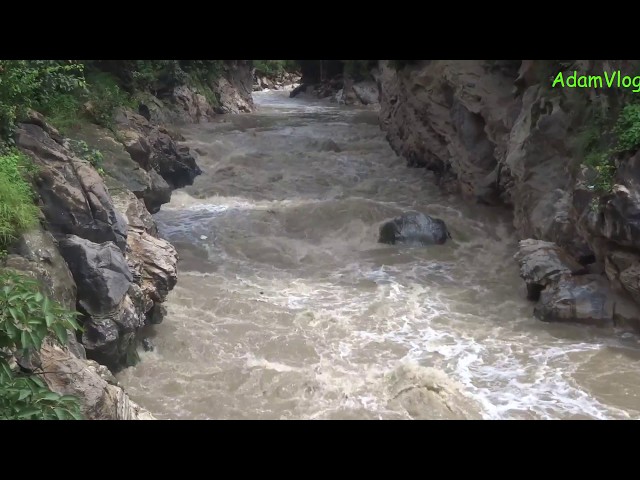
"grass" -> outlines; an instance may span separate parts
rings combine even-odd
[[[27,179],[28,175],[33,172],[34,166],[27,157],[15,150],[10,150],[4,154],[0,155],[0,251],[3,251],[24,232],[37,224],[39,210],[34,202],[34,196],[31,185]]]

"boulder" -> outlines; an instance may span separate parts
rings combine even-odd
[[[42,368],[47,373],[41,377],[52,391],[64,395],[72,395],[79,398],[82,411],[86,418],[92,420],[154,420],[153,416],[130,399],[107,369],[93,361],[76,358],[66,349],[46,340],[40,353]]]
[[[532,239],[526,239],[519,242],[519,250],[514,256],[520,267],[520,275],[526,283],[529,300],[538,300],[543,289],[557,281],[560,276],[586,273],[585,268],[558,246],[552,242]]]
[[[148,158],[142,154],[142,150],[136,145],[132,152],[140,152],[134,159],[138,159],[143,169],[154,169],[172,189],[180,188],[192,184],[196,176],[202,173],[198,166],[195,158],[189,148],[185,146],[178,146],[172,137],[166,130],[153,125],[144,117],[128,109],[121,109],[115,117],[117,131],[121,137],[131,139],[144,137],[150,149]],[[157,186],[155,191],[166,191],[166,187],[156,178],[151,179]]]
[[[112,242],[98,244],[74,235],[68,235],[59,242],[60,251],[67,263],[75,281],[78,286],[78,305],[88,314],[92,316],[102,316],[111,313],[118,308],[128,290],[133,278],[123,254]]]
[[[408,212],[386,222],[380,228],[378,243],[395,244],[399,243],[422,246],[440,244],[444,244],[451,236],[443,220],[425,215],[419,212]]]
[[[573,322],[599,326],[613,326],[614,307],[615,303],[611,297],[607,280],[603,276],[591,274],[573,277],[565,274],[560,276],[557,281],[551,284],[541,292],[539,301],[534,309],[534,315],[540,320],[550,322]]]

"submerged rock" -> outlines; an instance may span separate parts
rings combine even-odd
[[[422,246],[446,243],[447,238],[452,238],[443,220],[425,215],[419,212],[407,212],[391,220],[386,222],[380,227],[379,242],[393,245],[399,243]]]

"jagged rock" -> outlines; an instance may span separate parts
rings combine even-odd
[[[32,157],[39,169],[36,181],[36,186],[42,200],[42,210],[45,216],[50,230],[58,236],[69,234],[77,235],[98,243],[113,241],[119,248],[124,248],[127,233],[126,224],[121,216],[113,207],[111,197],[100,176],[89,162],[75,157],[61,145],[57,143],[39,126],[32,124],[21,124],[16,130],[15,138],[17,146]]]
[[[532,239],[526,239],[519,242],[519,250],[514,257],[518,261],[520,268],[520,275],[526,283],[529,300],[538,300],[542,290],[558,281],[562,275],[570,275],[584,273],[584,267],[554,243]]]
[[[122,252],[111,242],[98,244],[74,235],[68,235],[59,242],[60,251],[68,265],[75,281],[78,286],[78,305],[88,314],[94,316],[100,316],[112,313],[119,306],[128,290],[133,278]]]
[[[131,257],[135,258],[141,265],[141,289],[155,302],[163,302],[168,294],[175,287],[177,280],[177,253],[174,247],[165,240],[153,237],[145,232],[132,232],[129,238],[129,244],[131,251]]]
[[[202,94],[196,92],[191,88],[184,85],[173,88],[171,101],[175,104],[176,108],[175,110],[182,119],[193,123],[197,123],[204,120],[207,120],[215,115],[212,107],[207,100]]]
[[[148,311],[146,320],[148,324],[160,324],[166,314],[166,308],[162,304],[156,303],[150,311]]]
[[[228,61],[224,66],[224,70],[223,74],[213,82],[213,89],[216,93],[220,104],[218,107],[220,113],[251,113],[254,109],[254,105],[252,95],[253,76],[250,61],[242,60]]]
[[[116,140],[110,130],[96,125],[84,124],[74,132],[74,138],[85,141],[92,148],[98,149],[102,153],[103,159],[103,168],[109,177],[119,182],[120,188],[125,188],[131,191],[139,198],[143,198],[149,210],[156,213],[162,204],[169,202],[171,197],[171,186],[152,169],[150,160],[151,148],[146,137],[138,132],[131,130],[120,131]],[[109,179],[104,182],[109,184]]]
[[[120,359],[119,356],[118,345],[120,334],[117,324],[109,318],[89,318],[83,322],[82,342],[91,358],[96,360],[111,367],[117,367]]]
[[[73,395],[80,399],[82,411],[88,420],[153,420],[154,418],[150,413],[133,402],[119,386],[109,371],[93,362],[76,358],[69,351],[46,341],[41,351],[42,369],[48,373],[41,376],[52,391],[65,395]]]
[[[50,233],[45,231],[41,227],[23,234],[19,240],[13,245],[7,258],[6,267],[17,271],[30,272],[37,278],[46,289],[47,293],[67,309],[74,310],[76,306],[76,285],[67,265],[59,252],[54,239]]]
[[[378,242],[389,244],[403,243],[408,244],[424,245],[444,244],[451,236],[443,220],[425,215],[419,212],[407,212],[383,224],[380,229]]]
[[[113,195],[113,201],[116,208],[125,218],[128,224],[129,230],[145,231],[153,236],[157,236],[157,226],[150,213],[143,202],[127,191],[123,190]]]
[[[352,87],[355,96],[359,102],[363,105],[375,105],[379,103],[378,101],[379,91],[377,86],[375,82],[368,80],[354,83]]]
[[[142,166],[149,165],[163,178],[172,189],[183,187],[192,184],[194,179],[201,173],[195,158],[188,147],[178,146],[166,130],[152,125],[146,118],[127,109],[121,109],[115,116],[118,133],[125,138],[145,137],[150,147],[150,154],[148,159],[143,159]]]
[[[177,269],[178,255],[174,247],[167,241],[154,236],[157,230],[152,218],[133,196],[124,193],[115,197],[116,206],[125,216],[129,222],[128,253],[127,261],[136,280],[136,284],[140,286],[143,295],[155,302],[163,302],[169,292],[177,283]]]
[[[555,322],[574,322],[600,326],[613,325],[614,305],[606,279],[598,275],[569,276],[564,274],[557,281],[549,285],[541,292],[539,301],[534,310],[534,315],[542,321]]]

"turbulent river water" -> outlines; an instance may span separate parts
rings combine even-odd
[[[253,114],[221,116],[211,123],[190,126],[182,132],[188,145],[197,150],[202,173],[191,187],[173,193],[172,201],[155,216],[161,234],[175,245],[180,255],[179,282],[167,300],[168,316],[152,333],[155,351],[143,354],[141,363],[118,376],[132,398],[161,419],[490,419],[637,418],[640,414],[640,350],[635,336],[580,326],[546,324],[535,320],[513,258],[517,244],[508,212],[467,203],[439,192],[423,169],[411,169],[389,148],[374,111],[305,99],[289,99],[287,92],[263,92],[253,95],[259,110]],[[420,248],[381,245],[376,242],[381,222],[407,210],[418,210],[445,220],[454,239],[444,245]]]

